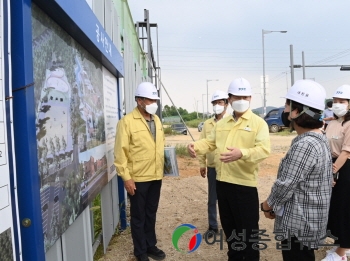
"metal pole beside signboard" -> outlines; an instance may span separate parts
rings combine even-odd
[[[8,98],[12,96],[10,88],[11,84],[11,49],[10,16],[9,14],[10,0],[0,0],[0,36],[1,41],[0,48],[0,76],[2,80],[0,83],[0,174],[0,215],[1,219],[0,228],[0,242],[2,243],[0,247],[0,260],[11,260],[22,261],[19,229],[16,182],[16,174],[13,161],[14,161],[12,118],[12,100]]]

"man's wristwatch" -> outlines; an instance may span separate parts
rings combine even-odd
[[[266,210],[263,208],[263,203],[261,203],[260,208],[261,206],[261,211],[265,212],[269,212],[271,214],[275,213],[274,212],[272,209]]]

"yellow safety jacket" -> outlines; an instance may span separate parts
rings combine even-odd
[[[198,155],[198,157],[199,163],[201,168],[209,167],[214,168],[215,166],[215,162],[214,160],[215,156],[215,152],[213,151],[202,155]],[[215,120],[215,116],[205,121],[203,125],[202,131],[200,137],[200,139],[203,139],[210,135],[210,134],[216,123]]]
[[[163,179],[164,169],[164,147],[165,139],[162,124],[157,115],[153,115],[156,128],[156,139],[155,141],[146,121],[136,106],[132,112],[126,115],[118,122],[114,150],[114,163],[116,167],[118,175],[125,181],[132,179],[136,182],[142,182]]]
[[[232,115],[222,119],[215,125],[210,135],[205,139],[194,142],[194,149],[199,154],[203,154],[216,149],[215,154],[215,159],[217,176],[217,180],[230,183],[247,186],[256,187],[257,185],[258,163],[268,157],[270,153],[270,140],[268,127],[266,123],[263,119],[256,115],[249,109],[236,122],[232,116]],[[224,163],[220,161],[220,154],[224,152],[228,152],[227,147],[234,147],[240,149],[243,156],[239,160],[228,163]]]
[[[213,151],[202,155],[198,155],[198,158],[201,169],[202,168],[208,167],[215,168],[215,160],[214,162],[215,156],[215,152]],[[209,119],[204,122],[200,138],[201,139],[205,138],[209,136],[216,123],[215,118],[215,116]],[[224,118],[231,115],[226,112],[223,117]]]

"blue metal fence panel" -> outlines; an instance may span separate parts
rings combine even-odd
[[[11,70],[10,65],[11,65],[10,60],[11,60],[10,55],[4,55],[4,68],[5,76],[3,77],[4,81],[5,92],[5,96],[9,98],[8,102],[5,103],[6,109],[7,135],[8,152],[9,162],[10,179],[11,193],[12,211],[13,221],[13,232],[15,244],[15,260],[20,260],[20,245],[18,236],[19,234],[19,229],[17,221],[18,217],[17,209],[16,207],[17,197],[16,193],[17,189],[17,185],[15,175],[14,157],[12,129],[12,120],[11,116],[12,104],[12,99],[9,97],[12,96],[12,92],[10,90],[10,74]],[[10,13],[10,1],[3,1],[4,27],[4,33],[2,37],[5,39],[4,44],[4,54],[10,54],[10,46],[8,46],[6,39],[10,39],[10,26],[9,21]]]
[[[11,12],[12,22],[11,26],[12,36],[12,61],[13,75],[12,79],[14,122],[14,129],[16,160],[17,180],[19,212],[19,217],[21,222],[22,256],[23,260],[30,261],[38,261],[45,260],[44,253],[40,198],[40,191],[37,158],[36,133],[35,121],[34,100],[33,65],[32,58],[32,40],[31,33],[32,29],[31,20],[31,0],[11,0]],[[29,222],[24,223],[25,219]]]
[[[122,179],[118,176],[117,182],[118,186],[117,188],[119,201],[120,221],[120,226],[121,230],[125,230],[126,229],[128,225],[127,223],[126,206],[126,201],[125,194],[124,183]],[[120,120],[123,116],[123,113],[122,108],[123,110],[123,105],[121,99],[121,91],[120,82],[118,82],[118,107],[120,108],[118,114],[119,114],[119,118]]]

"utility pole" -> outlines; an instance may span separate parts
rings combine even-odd
[[[207,89],[207,115],[209,115],[209,107],[208,96],[209,98],[208,89],[208,82],[211,81],[220,81],[218,79],[212,80],[213,79],[209,80],[207,78],[206,83],[207,81],[207,87],[206,85]]]
[[[291,86],[295,85],[294,84],[294,68],[293,53],[293,45],[290,45],[290,62],[291,66],[290,64],[291,72]]]
[[[303,79],[306,79],[305,72],[305,62],[304,55],[304,51],[302,51],[302,60],[303,74]]]
[[[262,29],[262,42],[263,60],[263,89],[264,103],[263,108],[264,106],[264,117],[266,114],[266,85],[265,68],[265,59],[264,36],[266,34],[277,32],[278,33],[287,33],[287,31],[274,31],[266,30]]]
[[[292,86],[294,83],[294,68],[302,68],[303,70],[303,79],[306,79],[305,72],[305,67],[340,67],[340,71],[350,71],[350,65],[305,65],[304,54],[304,52],[302,52],[302,64],[296,65],[294,64],[293,59],[293,47],[294,46],[290,45],[291,47],[290,51],[291,61],[291,66],[290,64],[291,72],[291,80]],[[313,79],[315,78],[311,78],[309,79]]]
[[[197,120],[199,117],[199,113],[198,106],[198,102],[200,102],[200,100],[198,100],[196,101],[197,105],[196,103],[197,107],[196,109],[197,113]]]
[[[202,117],[204,121],[204,101],[203,96],[207,94],[202,94],[202,100],[203,112]]]

